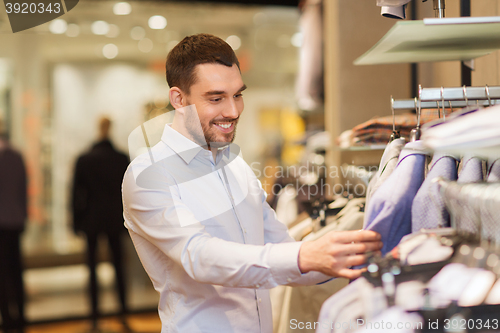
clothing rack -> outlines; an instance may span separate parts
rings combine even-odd
[[[402,100],[393,100],[391,96],[391,106],[394,110],[411,109],[415,110],[419,107],[422,109],[428,109],[443,108],[443,103],[445,108],[461,108],[469,106],[489,106],[497,104],[500,104],[500,86],[467,87],[463,87],[419,88],[419,98]]]

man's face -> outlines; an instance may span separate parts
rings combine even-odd
[[[239,70],[235,63],[231,68],[220,64],[200,64],[195,67],[196,81],[190,88],[190,93],[187,97],[187,105],[194,104],[196,108],[206,142],[213,148],[226,145],[234,140],[237,124],[244,107],[242,92],[246,87],[243,82]]]

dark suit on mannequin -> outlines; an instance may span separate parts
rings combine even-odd
[[[107,238],[114,266],[117,287],[123,314],[127,312],[126,290],[123,265],[121,236],[125,230],[123,223],[123,212],[121,196],[121,183],[129,161],[128,157],[114,148],[108,137],[110,121],[104,117],[100,124],[100,141],[93,146],[90,151],[80,156],[77,161],[74,174],[72,203],[74,231],[86,233],[87,243],[88,264],[90,275],[90,286],[93,327],[97,328],[98,308],[98,293],[96,273],[98,235],[103,235]]]
[[[11,147],[4,139],[0,137],[0,262],[0,311],[2,318],[3,332],[24,332],[24,289],[22,275],[22,262],[20,244],[20,236],[24,229],[27,216],[27,183],[25,166],[21,155]]]

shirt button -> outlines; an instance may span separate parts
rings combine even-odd
[[[247,233],[247,231],[248,230],[244,229],[244,233]]]
[[[262,301],[260,297],[258,300],[260,304],[261,300]]]
[[[258,284],[257,283],[256,288],[260,288],[260,285]]]
[[[287,278],[288,283],[289,282],[292,282],[292,279],[291,278]]]

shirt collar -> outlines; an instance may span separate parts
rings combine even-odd
[[[199,152],[205,149],[175,130],[171,128],[171,124],[166,124],[162,135],[161,140],[166,144],[178,155],[188,164],[190,163]]]
[[[411,155],[430,155],[431,152],[432,151],[426,148],[421,140],[418,140],[413,142],[409,142],[405,145],[400,154],[399,157],[398,165],[407,157]]]
[[[161,140],[166,144],[188,164],[189,164],[200,151],[207,150],[202,147],[175,130],[171,128],[171,124],[166,124],[162,135]],[[231,148],[230,150],[231,144],[221,149],[222,154],[228,159],[230,158]]]

